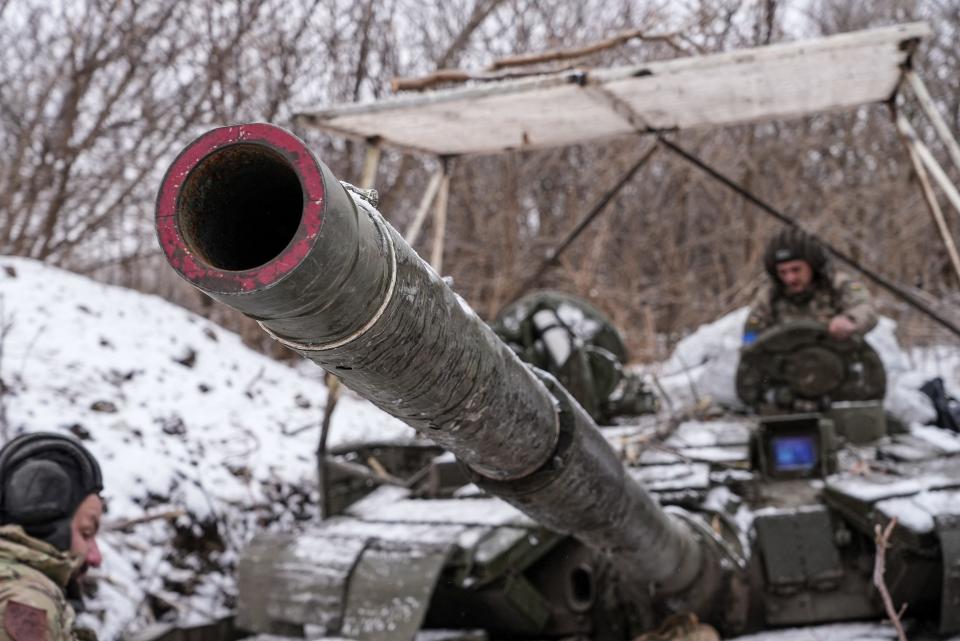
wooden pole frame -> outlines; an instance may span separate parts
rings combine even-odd
[[[904,75],[920,105],[932,122],[937,132],[945,146],[956,168],[960,171],[960,146],[944,120],[920,77],[913,71],[908,69]]]
[[[912,147],[920,159],[938,183],[946,196],[960,215],[960,193],[934,156],[918,137],[915,130],[901,113],[896,119],[897,128],[911,141]]]
[[[374,187],[377,173],[381,156],[381,148],[377,140],[367,140],[367,145],[360,183],[361,189],[370,189]]]
[[[414,218],[404,235],[405,241],[412,246],[416,243],[423,225],[432,205],[445,172],[441,161],[441,167],[431,177],[426,188]]]
[[[916,138],[912,128],[902,115],[898,115],[896,119],[897,129],[906,148],[915,173],[920,183],[923,196],[943,241],[955,273],[960,282],[960,256],[934,192],[927,173],[920,158],[916,146],[921,144]]]
[[[441,162],[441,178],[434,208],[434,233],[430,264],[437,273],[441,275],[444,246],[450,180],[449,165],[449,159],[443,158]]]

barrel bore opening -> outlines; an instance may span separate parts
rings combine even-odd
[[[184,241],[195,256],[216,269],[231,271],[241,271],[260,267],[280,255],[293,238],[300,224],[304,203],[303,187],[297,173],[288,161],[276,151],[260,144],[240,143],[219,149],[204,157],[187,176],[179,195],[177,207],[177,223]]]
[[[568,604],[573,611],[578,612],[585,612],[591,608],[595,599],[595,591],[593,571],[590,567],[582,565],[573,569],[569,576],[569,582],[567,588],[567,598]]]

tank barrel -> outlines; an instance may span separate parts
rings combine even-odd
[[[525,366],[404,241],[371,204],[342,185],[296,136],[272,125],[249,124],[211,130],[190,144],[168,169],[158,195],[156,225],[161,246],[173,269],[201,291],[259,321],[269,334],[339,377],[349,387],[453,453],[471,469],[479,486],[511,503],[547,527],[571,534],[593,548],[615,555],[622,577],[646,594],[653,592],[705,614],[704,590],[716,583],[720,562],[699,529],[668,513],[631,477],[589,417],[557,383]]]

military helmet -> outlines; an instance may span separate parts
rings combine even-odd
[[[804,260],[811,266],[815,279],[825,279],[829,277],[830,265],[829,256],[819,242],[811,236],[800,229],[795,227],[786,227],[771,238],[767,245],[764,256],[764,266],[770,277],[775,283],[779,283],[776,266],[780,263],[793,260]]]
[[[69,550],[71,543],[71,520],[78,506],[86,497],[103,489],[101,471],[97,461],[88,450],[75,439],[57,433],[37,432],[16,437],[0,449],[0,524],[16,524],[22,526],[27,534],[50,543],[61,550]]]

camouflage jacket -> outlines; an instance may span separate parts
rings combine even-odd
[[[19,525],[0,526],[0,641],[89,641],[91,634],[85,630],[79,633],[75,629],[75,612],[66,600],[65,586],[83,560],[58,550],[49,544],[27,535]]]
[[[800,297],[783,296],[774,284],[769,284],[758,292],[751,305],[751,310],[744,327],[744,343],[750,343],[763,331],[779,323],[803,319],[814,320],[827,324],[834,317],[842,314],[851,319],[856,327],[856,333],[861,335],[872,329],[877,324],[877,317],[868,292],[860,282],[838,272],[832,277],[828,286],[816,286],[810,294]]]

